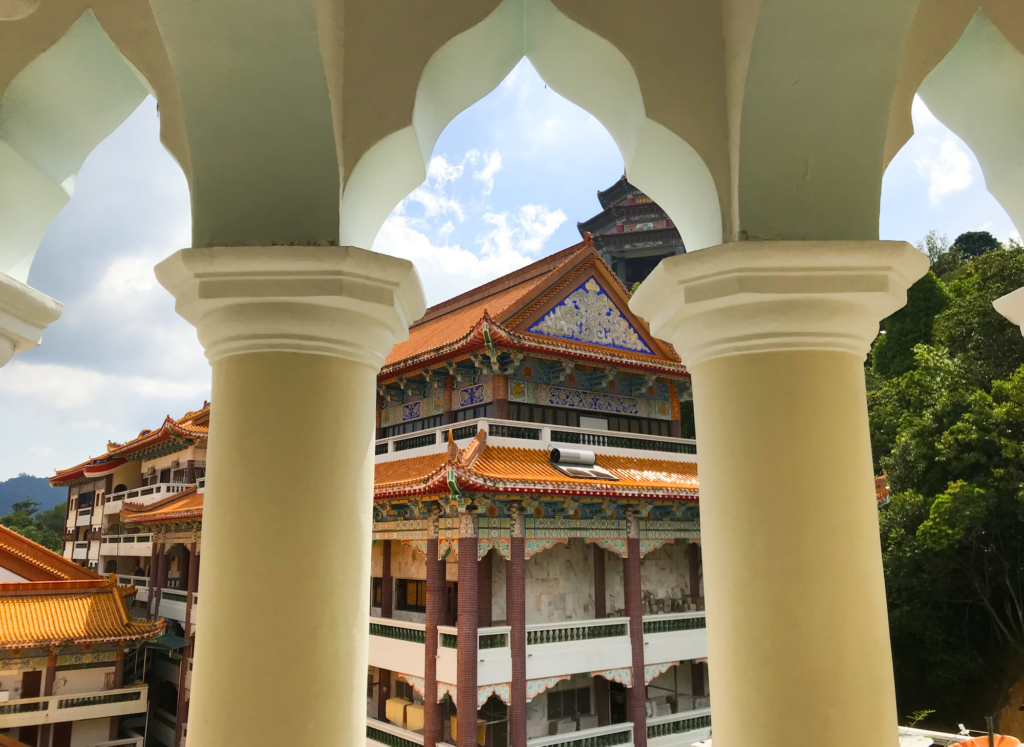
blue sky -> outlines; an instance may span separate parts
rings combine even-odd
[[[43,346],[18,356],[0,371],[0,410],[10,427],[0,430],[0,481],[21,472],[45,476],[103,452],[109,438],[120,442],[200,405],[209,395],[209,369],[192,327],[174,314],[172,298],[154,282],[152,266],[190,241],[189,195],[183,174],[159,143],[155,101],[149,99],[88,157],[78,177],[74,196],[46,233],[28,283],[65,304],[64,316],[44,333]],[[622,159],[611,137],[592,116],[553,93],[524,60],[490,95],[458,116],[443,133],[434,150],[426,182],[398,205],[378,235],[374,249],[414,260],[423,278],[430,303],[438,302],[579,241],[576,225],[599,211],[595,192],[613,184],[623,173]],[[1005,213],[986,191],[980,169],[971,152],[918,102],[914,108],[915,135],[894,159],[884,178],[880,224],[881,237],[917,242],[933,227],[951,238],[966,230],[989,230],[1001,240],[1016,232]]]

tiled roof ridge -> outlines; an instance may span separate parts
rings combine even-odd
[[[0,598],[16,595],[17,592],[30,592],[29,596],[44,592],[64,591],[82,593],[88,592],[93,593],[98,590],[102,590],[111,585],[111,579],[106,577],[100,577],[95,579],[66,579],[50,581],[29,581],[7,582],[0,583]]]
[[[554,271],[578,253],[586,248],[588,242],[584,240],[491,281],[431,307],[426,311],[425,315],[411,327],[414,328],[471,304],[485,299],[500,292],[539,278]],[[516,299],[509,303],[514,303]]]
[[[0,526],[0,549],[10,553],[36,567],[62,579],[72,580],[72,573],[84,575],[88,578],[97,577],[93,572],[76,564],[64,557],[6,527]]]
[[[96,457],[92,457],[75,466],[62,470],[58,469],[50,480],[51,486],[57,487],[54,482],[60,483],[63,476],[94,466],[104,465],[107,460],[112,460],[123,455],[132,453],[141,447],[166,435],[174,435],[192,439],[205,438],[208,432],[188,426],[205,417],[209,419],[210,403],[204,403],[205,407],[187,413],[178,419],[174,419],[168,414],[158,428],[150,430],[145,428],[139,435],[120,444],[108,440],[106,453]]]

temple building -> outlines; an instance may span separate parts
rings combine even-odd
[[[518,729],[530,739],[571,732],[609,744],[685,746],[710,734],[710,719],[699,524],[696,442],[691,437],[689,376],[671,347],[656,339],[627,308],[628,292],[588,240],[432,308],[392,353],[378,379],[373,540],[368,600],[370,642],[366,692],[367,738],[390,747],[457,741],[459,712],[476,714],[478,744],[499,747],[513,744]],[[186,737],[197,623],[209,404],[124,444],[109,444],[107,454],[58,473],[50,483],[69,487],[67,557],[98,566],[137,588],[135,616],[166,621],[168,633],[149,646],[147,680],[153,693],[149,732],[154,742],[174,747]]]
[[[110,442],[104,455],[59,472],[49,481],[52,486],[68,488],[64,557],[77,563],[118,577],[119,582],[136,588],[131,613],[137,618],[166,621],[168,632],[147,646],[142,674],[153,689],[148,733],[153,741],[171,747],[180,745],[187,715],[190,665],[194,637],[193,606],[197,596],[199,557],[197,526],[201,515],[210,409],[207,402],[203,407],[174,420],[169,415],[158,429],[142,431],[136,438],[123,444]]]
[[[129,610],[137,588],[119,585],[116,577],[105,578],[7,529],[0,526],[0,742],[9,747],[142,747],[149,688],[140,679],[139,654],[141,644],[158,638],[164,630],[164,622],[134,620]]]
[[[708,735],[710,726],[699,521],[696,442],[683,437],[683,404],[690,400],[689,376],[676,355],[627,309],[629,291],[601,258],[588,234],[584,242],[432,308],[389,356],[379,377],[371,599],[372,614],[367,695],[368,737],[380,743],[475,743],[498,747],[539,739],[542,743],[687,745]],[[475,720],[476,740],[458,736],[466,712]]]
[[[673,221],[657,203],[627,181],[625,175],[608,189],[596,193],[602,208],[601,212],[586,221],[577,224],[581,236],[585,238],[587,233],[592,234],[595,247],[606,262],[628,287],[644,280],[664,257],[687,252],[683,240]]]

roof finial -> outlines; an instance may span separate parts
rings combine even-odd
[[[448,430],[448,445],[447,456],[449,461],[453,461],[457,459],[459,455],[459,449],[453,437],[453,430]]]
[[[593,243],[593,237],[590,231],[584,233],[584,246],[587,247],[593,248],[594,244]]]

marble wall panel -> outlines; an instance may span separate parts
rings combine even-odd
[[[646,615],[673,611],[672,607],[684,597],[689,595],[689,565],[686,542],[679,541],[662,546],[648,554],[641,560],[641,581]],[[623,558],[612,553],[606,553],[606,589],[608,594],[607,607],[609,615],[625,616],[623,585]]]
[[[573,539],[566,543],[561,543],[530,558],[526,563],[526,610],[527,624],[594,619],[594,590],[592,548],[581,539]]]

